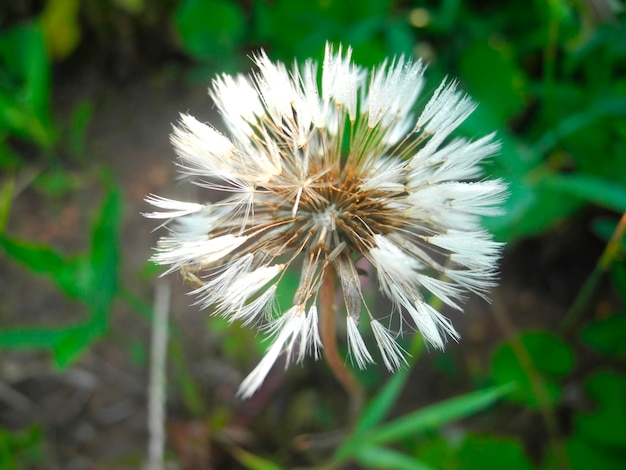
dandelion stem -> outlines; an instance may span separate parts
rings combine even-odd
[[[329,267],[326,270],[323,283],[320,294],[320,333],[324,356],[333,373],[345,390],[349,396],[351,401],[351,414],[353,418],[357,416],[362,406],[363,400],[363,392],[361,386],[355,377],[345,365],[338,352],[337,339],[335,327],[335,312],[336,308],[335,299],[335,273],[333,269]]]

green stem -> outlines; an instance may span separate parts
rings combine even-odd
[[[587,306],[599,282],[606,271],[608,270],[615,259],[620,254],[622,240],[626,231],[626,211],[622,216],[616,228],[593,270],[581,288],[572,305],[561,323],[560,328],[561,332],[566,332],[577,322]]]

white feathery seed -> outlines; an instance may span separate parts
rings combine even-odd
[[[429,99],[422,99],[425,66],[421,62],[403,56],[388,60],[369,71],[352,63],[352,49],[327,45],[321,66],[311,60],[290,67],[270,60],[262,50],[252,58],[258,70],[251,77],[222,75],[214,79],[209,93],[226,124],[228,135],[183,114],[170,139],[179,157],[180,172],[207,193],[206,202],[184,202],[151,195],[145,200],[158,209],[145,216],[163,220],[169,231],[159,241],[152,261],[169,266],[167,273],[179,269],[193,286],[198,305],[228,319],[266,330],[272,340],[263,359],[241,384],[238,395],[245,398],[254,394],[282,354],[287,363],[303,361],[307,355],[317,358],[323,345],[318,329],[321,287],[330,272],[337,277],[346,307],[335,314],[345,316],[345,331],[349,357],[360,369],[375,361],[367,344],[376,345],[387,369],[394,371],[406,364],[406,352],[396,340],[400,332],[383,325],[383,319],[393,315],[388,325],[408,325],[421,333],[430,345],[443,349],[447,337],[459,338],[450,320],[424,301],[429,293],[457,310],[469,291],[486,297],[495,283],[501,247],[481,226],[481,217],[499,216],[507,189],[503,180],[484,178],[482,163],[497,153],[499,146],[493,134],[471,140],[453,134],[477,106],[450,81],[444,80]],[[360,260],[374,270],[380,291],[392,302],[391,312],[373,313],[367,304],[362,271],[355,264]],[[300,280],[290,308],[279,312],[277,299],[287,270],[300,270]],[[421,112],[413,107],[418,99],[427,103]],[[368,325],[372,337],[367,342],[361,331]]]

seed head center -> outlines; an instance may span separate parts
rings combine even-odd
[[[315,212],[312,214],[315,228],[319,230],[319,229],[326,228],[327,230],[334,231],[336,230],[336,221],[338,215],[336,205],[333,203],[320,212]]]

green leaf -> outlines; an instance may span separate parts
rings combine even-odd
[[[389,50],[394,52],[395,55],[403,54],[407,55],[411,54],[414,46],[415,40],[413,33],[407,21],[404,18],[401,20],[388,21],[384,23],[386,40]]]
[[[513,60],[512,55],[512,48],[507,44],[501,43],[494,47],[495,40],[488,43],[481,41],[473,44],[465,49],[461,62],[461,74],[472,96],[480,102],[481,106],[488,107],[499,122],[505,122],[524,108],[526,88],[525,78]],[[484,74],[488,70],[488,77]]]
[[[95,108],[92,102],[86,101],[81,101],[74,109],[72,113],[68,139],[68,146],[73,156],[84,161],[85,161],[87,155],[85,142],[86,134]]]
[[[622,359],[626,357],[626,314],[619,314],[600,320],[594,321],[581,330],[580,335],[582,341],[594,349],[608,356]]]
[[[333,2],[327,3],[327,8],[323,8],[319,2],[296,2],[285,0],[271,1],[254,1],[254,34],[253,39],[258,42],[267,42],[272,44],[273,57],[283,60],[291,60],[294,56],[302,59],[306,57],[320,57],[323,52],[324,40],[335,38],[335,31],[339,25],[339,18],[328,17],[326,10],[333,9]]]
[[[558,146],[561,140],[571,136],[577,136],[586,128],[591,126],[603,118],[619,117],[626,115],[626,98],[621,96],[603,96],[586,105],[581,112],[575,113],[567,117],[557,124],[555,128],[549,130],[540,138],[536,142],[533,147],[539,154],[545,155]]]
[[[247,469],[252,470],[281,470],[281,467],[275,463],[253,454],[239,447],[231,447],[229,450],[234,457]]]
[[[390,378],[382,389],[373,399],[362,412],[360,417],[351,436],[343,442],[336,454],[337,459],[343,459],[350,455],[359,444],[364,433],[380,423],[387,415],[395,403],[410,373],[410,369],[406,368],[398,371]]]
[[[67,169],[60,166],[55,166],[48,168],[45,172],[39,173],[34,181],[34,187],[39,191],[51,197],[71,196],[72,192],[77,190],[83,183],[78,175],[67,171]]]
[[[37,115],[41,116],[47,113],[50,101],[50,67],[45,48],[45,43],[40,26],[33,22],[19,23],[12,28],[4,31],[0,37],[0,60],[3,64],[5,71],[10,77],[13,85],[19,88],[21,92],[18,99],[22,102]],[[6,76],[3,84],[7,83]]]
[[[461,9],[462,4],[462,0],[444,0],[438,3],[441,5],[437,12],[433,21],[433,28],[442,32],[449,33],[456,25],[456,21]]]
[[[552,226],[555,222],[565,219],[575,212],[582,204],[577,198],[564,198],[562,193],[552,189],[538,185],[536,179],[529,175],[518,175],[508,180],[509,184],[508,190],[509,194],[503,205],[503,215],[484,219],[484,225],[499,238],[510,241],[533,235],[540,234]],[[508,178],[508,171],[504,176]],[[494,176],[503,176],[502,173]]]
[[[362,436],[368,431],[384,420],[396,402],[411,372],[410,366],[405,369],[401,369],[392,376],[368,404],[362,412],[353,432],[343,443],[338,449],[336,453],[336,458],[341,460],[350,455],[355,447],[358,447]],[[413,364],[422,352],[424,347],[424,341],[421,335],[415,335],[408,352],[410,353],[409,363]]]
[[[547,332],[525,332],[515,340],[504,344],[497,349],[492,356],[492,376],[494,381],[499,384],[514,382],[517,386],[514,392],[509,395],[507,399],[514,402],[537,408],[545,404],[554,404],[559,401],[561,390],[556,379],[567,375],[574,367],[574,356],[570,346],[555,335]]]
[[[4,70],[3,78],[0,82],[0,128],[4,127],[19,136],[32,139],[42,147],[50,147],[56,138],[50,113],[50,69],[41,28],[36,23],[22,23],[0,34],[0,64]]]
[[[5,328],[0,331],[0,349],[4,350],[11,349],[52,349],[63,335],[65,330],[62,326],[61,328]]]
[[[532,470],[534,467],[526,455],[520,442],[514,439],[500,436],[467,435],[459,442],[455,440],[447,440],[443,438],[436,438],[425,442],[418,447],[417,456],[424,462],[440,470],[476,470],[505,468],[509,470]]]
[[[15,260],[23,264],[36,273],[50,276],[62,292],[71,298],[78,299],[85,299],[85,293],[82,287],[82,264],[80,258],[73,258],[65,259],[58,253],[47,246],[35,244],[23,241],[0,236],[0,247],[4,249],[7,254]]]
[[[0,89],[0,130],[5,130],[20,138],[32,140],[42,147],[46,148],[50,147],[53,142],[53,129],[41,121],[40,117],[22,103],[17,101],[9,92],[4,92]],[[15,90],[10,93],[15,93]]]
[[[234,53],[239,46],[246,34],[246,24],[244,15],[237,3],[224,0],[183,0],[176,11],[175,16],[175,23],[186,51],[194,57],[203,60],[219,57],[224,57]]]
[[[364,410],[355,428],[356,433],[367,431],[383,421],[397,400],[399,395],[403,388],[410,373],[410,368],[400,370],[389,379],[383,388],[374,398]]]
[[[121,214],[120,194],[117,190],[111,187],[92,230],[92,243],[89,258],[83,256],[66,259],[50,248],[0,236],[0,246],[13,258],[29,267],[32,271],[50,276],[55,282],[63,293],[84,303],[89,310],[91,315],[88,321],[56,329],[50,328],[17,328],[0,331],[0,347],[9,348],[39,348],[52,349],[56,366],[60,368],[66,367],[76,360],[90,343],[104,334],[108,328],[108,314],[117,291],[118,249],[118,233]]]
[[[87,346],[100,337],[107,331],[107,324],[97,317],[85,322],[53,328],[7,328],[0,330],[0,350],[16,349],[25,350],[36,350],[40,349],[51,350],[54,356],[54,365],[60,369],[66,368],[78,359]]]
[[[588,470],[592,469],[613,470],[623,470],[625,457],[624,452],[619,449],[612,448],[596,444],[587,440],[575,433],[566,440],[565,447],[568,459],[568,470]],[[541,468],[544,470],[552,470],[560,467],[557,458],[557,451],[549,448]]]
[[[384,386],[371,401],[361,414],[360,418],[355,427],[355,435],[369,430],[382,421],[390,411],[397,400],[412,370],[411,366],[421,354],[424,348],[424,341],[422,335],[415,335],[408,349],[409,356],[408,361],[410,365],[406,369],[402,369],[397,372],[388,380]]]
[[[387,469],[392,470],[433,470],[438,467],[431,467],[412,457],[393,450],[381,447],[369,445],[361,446],[355,456],[356,460],[360,462],[365,468],[370,468],[383,470]]]
[[[626,186],[622,184],[599,178],[580,174],[566,175],[553,175],[545,175],[541,182],[542,186],[546,187],[577,199],[622,213],[626,211]]]
[[[497,139],[501,145],[500,153],[493,158],[492,165],[486,166],[485,171],[493,177],[503,178],[508,184],[508,196],[502,207],[504,213],[497,217],[490,217],[483,220],[484,225],[500,239],[510,241],[543,232],[557,221],[566,218],[581,206],[582,202],[575,198],[564,198],[562,193],[539,184],[545,170],[541,166],[543,156],[527,146],[500,125],[497,118],[489,108],[480,105],[461,127],[463,134],[471,137],[484,135],[497,129]]]
[[[442,436],[429,437],[420,442],[415,445],[415,455],[424,463],[438,469],[445,469],[450,467],[455,464],[455,454],[457,449],[460,444],[457,440],[449,440]]]
[[[510,438],[495,436],[466,436],[456,454],[456,459],[459,465],[452,468],[460,468],[464,470],[480,470],[488,468],[505,468],[508,470],[532,470],[534,466],[526,455],[520,442]]]
[[[22,161],[23,157],[12,148],[6,140],[6,135],[3,131],[0,123],[0,170],[6,174],[10,170],[14,170],[21,166]]]
[[[504,385],[470,393],[463,396],[447,400],[409,414],[395,420],[373,431],[363,438],[364,444],[382,444],[413,436],[418,433],[434,429],[456,420],[465,418],[492,405],[501,398],[512,391],[512,385]]]
[[[89,300],[91,306],[101,312],[105,312],[109,310],[118,288],[119,236],[119,226],[121,219],[121,197],[118,189],[111,186],[102,206],[98,217],[93,226],[89,267],[90,271],[88,279]]]
[[[302,2],[296,2],[292,0],[260,0],[253,3],[254,7],[254,42],[271,44],[273,57],[289,62],[295,57],[302,59],[311,58],[320,59],[326,42],[349,44],[354,48],[354,58],[360,65],[369,66],[378,63],[388,56],[410,50],[410,40],[411,32],[405,21],[390,17],[389,13],[392,8],[392,2],[388,0],[365,1],[359,0],[338,0]]]
[[[43,433],[39,427],[32,427],[27,429],[16,431],[0,428],[0,460],[3,470],[21,470],[35,468],[43,468],[44,462],[43,437]]]
[[[99,321],[92,320],[87,323],[73,326],[62,330],[62,334],[57,338],[53,345],[54,362],[56,367],[62,370],[74,363],[91,343],[102,336],[107,331],[107,325]]]
[[[589,442],[616,447],[626,447],[626,399],[626,376],[610,371],[598,371],[589,376],[585,382],[585,388],[587,392],[596,403],[596,407],[594,412],[577,416],[575,420],[575,427],[580,436]]]

